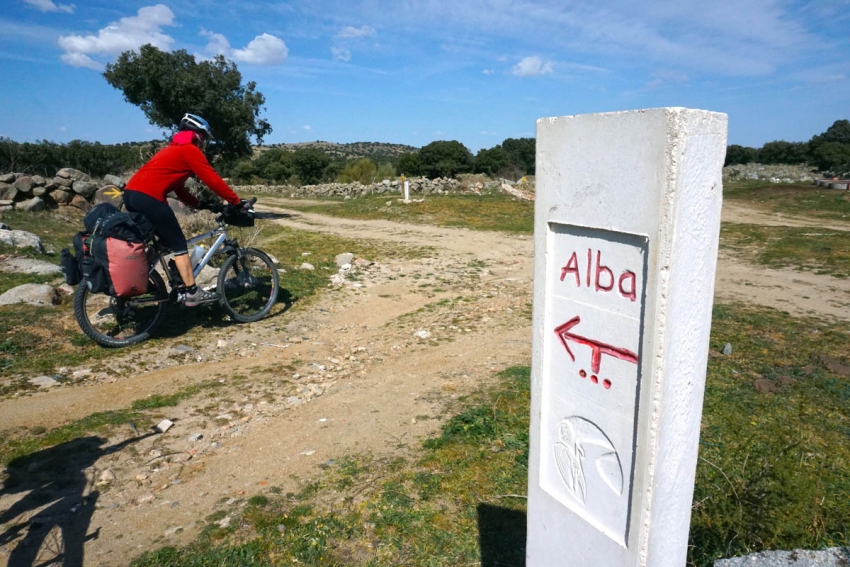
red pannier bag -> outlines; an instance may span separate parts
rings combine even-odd
[[[106,271],[109,284],[108,295],[120,298],[127,298],[147,293],[149,266],[144,243],[132,242],[112,237],[99,237],[94,239],[92,247],[92,254]]]

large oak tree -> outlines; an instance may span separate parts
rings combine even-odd
[[[251,137],[256,138],[257,143],[262,143],[263,137],[273,131],[268,121],[259,117],[266,100],[253,81],[242,85],[242,77],[235,64],[220,55],[211,60],[198,61],[185,50],[166,52],[148,44],[135,51],[123,52],[114,63],[107,65],[103,76],[115,88],[122,91],[127,101],[141,108],[151,123],[166,129],[176,130],[182,116],[188,112],[202,116],[210,123],[215,138],[206,150],[212,159],[217,156],[230,160],[251,155]]]

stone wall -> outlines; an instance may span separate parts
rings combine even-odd
[[[72,168],[63,168],[53,178],[47,179],[38,175],[29,175],[22,173],[14,173],[0,174],[0,211],[15,209],[31,211],[36,211],[59,206],[72,206],[87,212],[95,203],[109,201],[119,207],[122,202],[121,192],[125,183],[119,176],[107,175],[103,180],[94,180],[88,175]]]
[[[817,170],[803,165],[788,165],[778,164],[772,165],[753,163],[728,166],[723,168],[723,181],[748,180],[763,180],[778,183],[813,183],[815,179],[819,177]]]
[[[369,185],[365,185],[358,182],[348,183],[330,183],[297,187],[288,185],[274,186],[257,185],[233,186],[234,191],[238,193],[242,191],[254,193],[273,193],[296,197],[356,197],[368,195],[394,194],[399,195],[403,194],[403,186],[401,180],[384,180]],[[441,194],[476,191],[487,188],[498,188],[501,184],[497,181],[467,183],[451,178],[437,178],[432,180],[422,177],[408,179],[410,195]]]

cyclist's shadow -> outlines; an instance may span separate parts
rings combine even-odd
[[[129,439],[118,444],[105,447],[106,439],[94,436],[79,438],[11,461],[6,468],[6,478],[0,491],[0,498],[25,494],[6,510],[0,510],[0,537],[0,546],[12,548],[8,558],[8,567],[33,567],[41,565],[83,566],[84,542],[99,537],[99,529],[91,534],[87,534],[99,492],[91,489],[94,479],[87,477],[86,470],[92,467],[100,457],[118,450],[131,443],[142,439],[146,435]]]

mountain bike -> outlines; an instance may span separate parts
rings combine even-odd
[[[182,304],[185,298],[185,287],[173,260],[164,260],[172,252],[154,237],[146,248],[149,264],[147,293],[130,298],[122,299],[99,293],[92,293],[84,282],[78,285],[74,298],[74,313],[81,330],[99,345],[106,347],[124,347],[147,340],[165,318],[167,307]],[[218,228],[188,239],[187,244],[191,246],[209,239],[215,240],[192,270],[196,279],[207,264],[220,270],[214,285],[204,289],[214,289],[220,293],[219,305],[231,319],[240,322],[254,322],[267,315],[277,301],[279,289],[279,272],[271,258],[261,250],[241,247],[236,239],[228,236],[226,225],[241,227],[253,225],[253,217],[248,218],[240,206],[235,206],[213,203],[208,206],[217,216]],[[167,286],[160,272],[164,273],[168,282]],[[249,207],[256,202],[255,198],[248,202]]]

